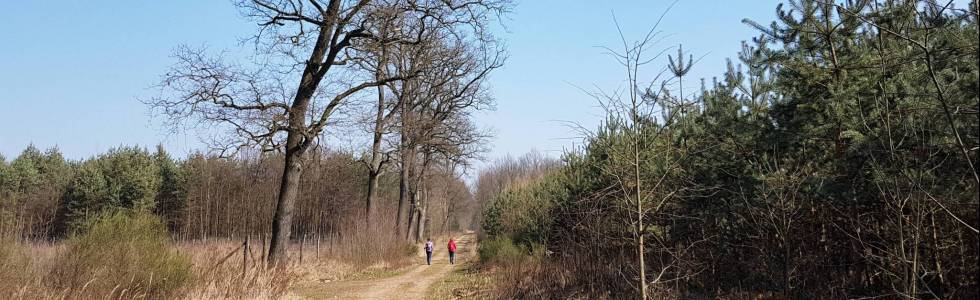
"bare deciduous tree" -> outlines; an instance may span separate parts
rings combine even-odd
[[[416,45],[400,45],[390,53],[391,71],[397,73],[419,69],[418,75],[409,80],[391,83],[387,86],[397,100],[399,141],[400,173],[399,205],[396,219],[401,227],[403,214],[407,215],[406,228],[396,228],[397,232],[404,230],[406,236],[410,235],[412,225],[419,213],[419,185],[431,161],[437,159],[458,164],[475,157],[480,151],[479,145],[486,136],[468,121],[471,110],[489,108],[493,104],[485,83],[491,71],[500,67],[503,63],[504,52],[496,42],[485,38],[473,39],[456,31],[431,31]],[[407,203],[409,207],[407,214],[404,209]]]
[[[165,95],[144,101],[155,111],[165,116],[173,127],[189,124],[206,127],[205,131],[219,137],[212,139],[212,146],[224,154],[249,147],[284,153],[285,161],[272,228],[269,262],[275,264],[285,259],[285,244],[289,241],[293,209],[304,164],[303,154],[318,142],[324,130],[333,120],[334,114],[347,103],[348,98],[382,85],[411,78],[415,74],[400,74],[377,78],[373,72],[354,62],[368,55],[371,50],[362,46],[361,40],[379,40],[379,25],[386,23],[383,16],[391,12],[402,16],[406,30],[394,31],[382,37],[392,42],[415,44],[431,28],[470,27],[480,35],[484,34],[483,24],[494,15],[508,9],[508,2],[491,0],[471,1],[269,0],[244,0],[236,3],[245,16],[258,22],[258,32],[251,39],[255,44],[255,54],[261,63],[244,64],[229,62],[224,57],[208,55],[205,50],[182,47],[174,53],[178,61],[164,76],[160,85]]]

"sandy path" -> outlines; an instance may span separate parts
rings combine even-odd
[[[475,254],[474,234],[468,233],[457,239],[457,245],[459,250],[456,255],[456,265],[450,265],[448,259],[448,253],[445,246],[446,241],[434,241],[436,248],[434,252],[432,265],[426,265],[424,254],[416,257],[417,264],[408,270],[395,276],[377,279],[341,281],[326,283],[320,285],[303,288],[297,295],[307,299],[424,299],[426,291],[430,285],[438,281]]]

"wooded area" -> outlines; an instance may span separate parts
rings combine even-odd
[[[265,58],[263,63],[230,62],[203,49],[181,48],[175,53],[178,63],[163,76],[160,86],[163,95],[144,101],[155,111],[165,117],[175,129],[190,125],[206,125],[211,132],[224,130],[223,138],[213,140],[212,148],[226,154],[249,148],[281,153],[284,163],[271,230],[270,263],[286,258],[283,245],[290,240],[299,184],[304,176],[305,153],[319,144],[324,132],[335,120],[336,114],[351,106],[354,98],[374,89],[377,99],[371,144],[366,219],[373,219],[378,177],[395,150],[400,164],[398,208],[396,212],[396,230],[411,236],[412,226],[418,228],[415,240],[421,239],[427,207],[419,198],[421,181],[428,168],[441,165],[452,170],[478,153],[484,134],[469,122],[469,112],[487,107],[491,102],[484,83],[488,73],[502,64],[503,51],[486,28],[487,22],[509,9],[509,1],[499,0],[423,2],[409,1],[271,1],[251,0],[237,3],[242,13],[259,24],[259,29],[253,37],[255,54]],[[397,132],[397,149],[382,149],[386,133]]]
[[[564,155],[559,164],[515,171],[511,162],[482,173],[477,193],[491,203],[482,218],[488,241],[480,252],[489,259],[515,251],[508,260],[537,262],[512,265],[499,282],[501,298],[695,298],[707,297],[808,299],[881,298],[938,298],[973,299],[978,297],[978,176],[976,166],[978,147],[978,41],[976,0],[966,10],[935,1],[849,1],[845,3],[799,0],[777,7],[778,21],[766,26],[747,19],[761,34],[747,43],[724,75],[702,82],[699,90],[685,92],[679,81],[692,67],[693,58],[678,46],[676,56],[658,53],[659,27],[641,40],[607,48],[628,74],[626,89],[592,94],[609,114],[600,128],[586,132],[586,145]],[[654,78],[639,78],[644,68],[653,69]],[[657,74],[657,66],[670,66]]]
[[[133,147],[123,147],[83,161],[66,161],[55,147],[43,152],[31,145],[12,161],[0,164],[3,223],[0,231],[6,236],[35,240],[56,240],[68,235],[89,217],[102,211],[120,209],[148,210],[161,215],[176,240],[244,239],[247,235],[258,241],[270,232],[282,163],[280,155],[253,155],[230,159],[197,153],[180,160],[174,159],[159,146],[155,152]],[[341,232],[365,231],[364,208],[367,192],[367,165],[348,153],[318,150],[309,154],[307,175],[301,183],[293,229],[299,239],[314,240],[331,237]],[[429,233],[442,234],[466,228],[476,205],[465,185],[451,169],[430,168],[424,178],[419,178],[427,207],[425,216]],[[381,213],[393,218],[398,196],[398,178],[393,171],[380,177],[377,190]],[[383,224],[394,227],[393,221]]]
[[[490,73],[501,66],[505,58],[503,47],[487,27],[512,6],[509,0],[445,1],[243,0],[234,2],[243,16],[259,25],[239,50],[249,58],[181,45],[173,51],[174,64],[161,76],[157,95],[139,100],[172,131],[198,133],[208,144],[208,150],[175,160],[160,147],[152,153],[143,148],[122,146],[86,160],[68,161],[55,147],[43,153],[31,145],[9,163],[0,158],[0,232],[4,241],[13,241],[13,250],[1,249],[1,263],[38,269],[13,282],[14,289],[54,295],[58,291],[94,295],[119,293],[108,280],[106,290],[88,290],[73,277],[98,276],[105,263],[95,258],[64,274],[65,282],[49,284],[54,267],[21,259],[18,246],[47,241],[67,241],[71,249],[57,253],[68,258],[96,251],[89,249],[106,231],[138,221],[156,235],[157,215],[177,242],[242,241],[242,279],[247,272],[249,250],[260,245],[261,258],[276,269],[268,280],[288,283],[289,268],[302,259],[304,245],[315,244],[318,259],[321,239],[340,246],[360,267],[393,262],[398,268],[412,252],[412,244],[430,235],[447,235],[468,227],[477,207],[460,175],[484,151],[488,132],[472,123],[471,113],[494,106],[486,81]],[[183,285],[153,286],[153,270],[137,271],[127,289],[135,295],[161,297],[175,293]],[[348,132],[370,137],[369,149],[328,151],[328,140]],[[163,237],[134,234],[114,243],[157,243]],[[120,250],[138,260],[157,256]],[[247,282],[234,282],[229,289],[247,290]],[[288,255],[292,244],[299,244],[298,258]],[[190,284],[206,291],[209,283]],[[173,268],[184,266],[176,254]],[[156,266],[170,270],[166,259]],[[152,249],[151,244],[131,248]],[[281,297],[286,289],[274,289]]]
[[[623,87],[582,91],[604,110],[604,119],[596,129],[580,126],[582,143],[555,159],[537,152],[494,160],[468,186],[464,174],[488,149],[491,136],[485,125],[474,122],[474,114],[495,106],[488,78],[508,57],[492,23],[502,22],[515,4],[508,0],[235,0],[240,13],[258,26],[240,45],[245,56],[181,45],[173,53],[174,64],[162,73],[153,97],[139,99],[169,131],[199,133],[209,148],[176,158],[162,147],[120,146],[86,159],[66,159],[58,149],[27,146],[18,156],[0,159],[0,293],[39,298],[283,298],[297,274],[336,271],[340,276],[316,274],[314,285],[348,278],[364,270],[392,273],[411,264],[419,242],[475,229],[479,234],[478,262],[442,271],[464,279],[452,297],[515,299],[980,299],[980,175],[980,49],[977,0],[964,9],[944,0],[791,0],[775,8],[776,22],[742,21],[759,33],[747,38],[725,72],[691,87],[691,70],[699,68],[698,49],[664,44],[663,15],[651,14],[647,34],[634,41],[617,28],[622,43],[601,48],[621,70]],[[339,137],[355,140],[347,150],[333,143]],[[331,252],[321,265],[321,242]]]

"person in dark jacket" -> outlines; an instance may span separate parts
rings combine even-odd
[[[425,244],[424,249],[426,253],[427,263],[429,265],[431,265],[432,256],[434,248],[434,245],[430,237]]]

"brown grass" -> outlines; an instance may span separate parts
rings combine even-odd
[[[418,247],[394,235],[392,230],[393,224],[381,224],[368,227],[362,219],[350,218],[340,223],[336,233],[321,238],[319,242],[314,239],[308,239],[303,249],[303,263],[292,265],[297,277],[293,285],[298,289],[341,280],[360,280],[394,276],[412,264],[412,257]],[[299,261],[300,246],[296,244],[290,248],[294,262]]]
[[[45,299],[62,298],[68,292],[52,289],[46,286],[44,276],[50,268],[50,263],[57,254],[64,246],[59,244],[41,243],[24,244],[25,242],[11,239],[0,240],[0,295],[8,295],[13,299],[31,299],[36,298]]]
[[[427,292],[427,299],[490,299],[497,298],[497,289],[495,283],[495,275],[493,270],[480,267],[472,263],[467,263],[464,267],[453,271],[450,275],[432,285]]]
[[[206,242],[191,242],[179,243],[177,248],[192,259],[192,272],[194,279],[182,292],[181,298],[186,299],[277,299],[284,295],[289,285],[296,277],[295,268],[291,265],[285,268],[265,268],[260,256],[255,249],[245,252],[240,241],[224,240],[213,240]]]
[[[589,286],[596,284],[583,282],[578,268],[543,260],[525,260],[520,263],[478,263],[468,264],[463,268],[458,269],[441,281],[433,285],[428,292],[428,299],[617,299],[617,297],[604,293],[602,289],[590,289]]]
[[[325,282],[355,278],[384,277],[411,263],[410,257],[405,257],[360,264],[330,253],[357,253],[341,246],[355,244],[321,241],[320,258],[316,257],[315,244],[309,242],[303,246],[304,260],[300,262],[300,245],[295,243],[289,247],[290,263],[284,268],[265,268],[261,258],[261,249],[256,245],[244,259],[241,242],[230,240],[213,240],[206,242],[186,242],[175,245],[179,252],[190,257],[191,262],[192,280],[180,289],[174,298],[185,299],[278,299],[284,297],[292,285],[302,282]],[[65,243],[27,243],[4,241],[0,247],[0,295],[9,295],[9,299],[134,299],[143,296],[120,291],[103,292],[91,291],[95,277],[78,279],[89,284],[76,289],[63,289],[51,284],[52,262],[67,251]]]
[[[288,247],[289,264],[282,268],[266,268],[263,263],[260,239],[252,239],[249,252],[242,251],[242,240],[223,239],[204,241],[193,241],[174,243],[178,252],[189,257],[191,264],[191,279],[169,298],[184,299],[279,299],[287,295],[290,286],[305,282],[309,283],[342,280],[350,278],[366,278],[387,276],[411,264],[411,256],[416,246],[395,238],[389,233],[356,233],[351,230],[319,239],[319,252],[316,239],[308,237],[303,245],[297,241]],[[66,242],[37,243],[6,240],[0,243],[0,295],[10,295],[6,299],[134,299],[144,296],[121,291],[91,291],[96,276],[78,279],[84,285],[74,289],[61,287],[52,283],[52,270],[57,269],[53,264],[57,257],[70,256]]]
[[[564,258],[553,256],[535,257],[525,254],[522,258],[511,256],[487,258],[482,256],[479,262],[467,262],[465,266],[454,271],[448,276],[430,287],[427,298],[432,299],[622,299],[635,298],[621,276],[613,269],[616,264],[607,259],[598,258],[572,257]],[[654,288],[652,299],[675,299],[679,296],[669,291]],[[617,295],[609,291],[628,291]],[[481,243],[481,249],[487,245]]]
[[[85,221],[83,230],[73,234],[65,243],[65,250],[56,252],[44,277],[53,287],[67,290],[74,296],[81,298],[98,298],[104,296],[111,298],[125,298],[136,297],[152,299],[170,299],[177,295],[178,291],[191,281],[190,261],[188,257],[179,252],[172,246],[164,224],[160,218],[142,211],[114,211],[95,216]]]

